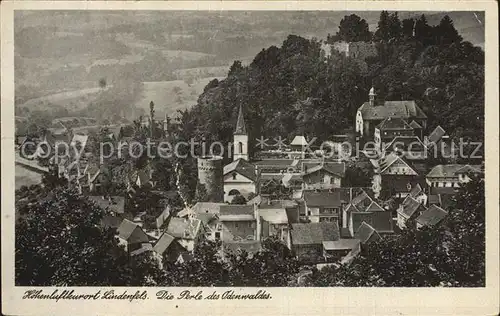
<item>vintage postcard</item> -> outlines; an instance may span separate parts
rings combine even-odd
[[[498,15],[495,1],[355,1],[351,2],[281,1],[115,1],[4,1],[1,5],[1,75],[2,313],[6,315],[208,315],[490,315],[499,313],[499,180]]]

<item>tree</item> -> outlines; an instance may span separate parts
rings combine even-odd
[[[352,15],[346,16],[340,21],[339,30],[336,34],[336,38],[348,42],[355,42],[362,41],[367,42],[371,40],[371,35],[368,24],[365,20],[354,14],[350,14]]]
[[[453,22],[449,16],[445,15],[441,20],[438,26],[436,26],[433,30],[434,35],[436,43],[442,45],[448,45],[454,43],[460,43],[463,39],[455,28]]]
[[[415,24],[415,20],[411,18],[407,18],[409,19],[404,19],[402,22],[402,28],[401,33],[402,31],[402,35],[405,39],[409,39],[413,37],[414,35],[413,33]]]
[[[207,194],[206,186],[198,181],[197,183],[195,195],[195,202],[207,202],[209,199],[208,192]]]
[[[228,75],[228,76],[232,76],[237,75],[244,69],[242,65],[241,61],[237,60],[235,61],[234,61],[229,70]]]
[[[415,26],[415,39],[422,43],[425,46],[432,45],[434,42],[432,36],[432,27],[428,25],[428,24],[427,20],[424,14],[422,14],[419,19],[417,19]]]
[[[401,37],[402,31],[401,23],[399,19],[398,14],[396,11],[389,16],[389,39],[393,39],[397,40]]]
[[[244,196],[240,195],[237,195],[232,199],[231,204],[243,205],[247,202]]]
[[[78,286],[120,286],[143,285],[147,283],[147,276],[160,274],[154,261],[147,258],[142,258],[142,263],[132,261],[114,236],[115,231],[108,228],[102,228],[100,224],[105,212],[73,190],[60,187],[50,191],[44,198],[32,203],[23,205],[21,212],[25,214],[23,219],[16,223],[16,251],[15,255],[16,285],[31,286],[61,286],[65,285]]]
[[[387,41],[389,40],[391,35],[390,26],[391,25],[390,16],[388,12],[386,11],[382,11],[379,19],[376,32],[374,34],[374,40],[381,41]]]
[[[105,78],[101,78],[98,83],[100,88],[105,88],[107,85],[106,79]]]

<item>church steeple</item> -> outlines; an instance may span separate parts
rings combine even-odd
[[[248,137],[246,129],[242,106],[240,104],[239,111],[236,126],[233,136],[234,152],[233,156],[233,160],[242,159],[248,160]]]
[[[245,123],[242,106],[240,104],[239,110],[236,127],[235,130],[234,135],[247,135]]]

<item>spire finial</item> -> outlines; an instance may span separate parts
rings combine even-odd
[[[247,134],[246,129],[245,122],[244,118],[242,105],[240,103],[238,116],[237,121],[237,122],[234,134],[237,135],[245,135]]]

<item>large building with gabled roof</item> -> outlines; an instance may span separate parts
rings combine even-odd
[[[374,135],[374,131],[376,126],[389,117],[396,119],[402,119],[406,121],[414,121],[424,128],[426,127],[427,121],[427,116],[417,104],[413,100],[393,101],[386,101],[377,99],[375,90],[372,86],[369,93],[369,100],[359,107],[356,114],[355,126],[355,130],[363,136],[370,137]]]

